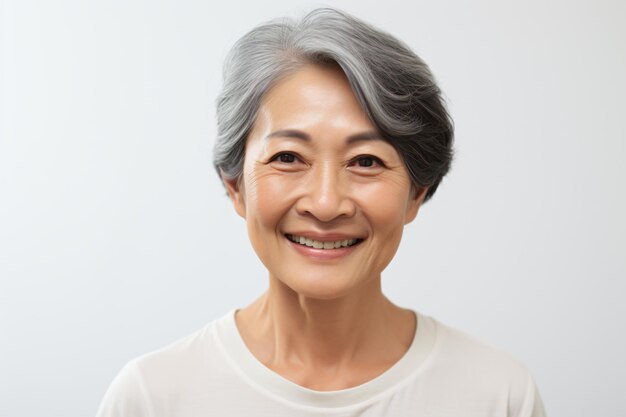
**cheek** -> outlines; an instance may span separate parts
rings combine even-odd
[[[289,194],[289,189],[284,182],[278,176],[272,175],[265,175],[261,172],[254,172],[248,177],[247,190],[246,196],[249,200],[246,209],[249,220],[255,219],[248,225],[252,227],[266,229],[273,229],[277,228],[281,220],[290,207]]]
[[[393,234],[395,232],[401,233],[403,227],[409,192],[407,187],[393,183],[382,183],[373,185],[367,189],[362,191],[359,196],[360,206],[372,224],[375,233]]]
[[[363,192],[360,205],[371,229],[373,239],[370,243],[370,259],[369,270],[381,273],[388,265],[395,255],[400,244],[404,228],[404,223],[408,194],[408,187],[402,187],[395,184],[386,183],[377,185],[367,192]]]

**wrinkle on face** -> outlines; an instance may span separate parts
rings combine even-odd
[[[274,277],[306,292],[325,287],[343,291],[349,287],[376,278],[394,256],[400,241],[404,224],[412,219],[412,185],[405,165],[394,146],[381,138],[374,138],[370,132],[378,132],[358,103],[343,73],[326,68],[310,67],[284,78],[265,95],[247,140],[241,188],[250,238],[259,257]],[[289,251],[284,233],[301,230],[348,231],[367,238],[359,249],[360,255],[335,266],[321,265],[306,268],[308,278],[302,274],[303,260]],[[364,155],[371,155],[383,161],[383,166],[361,167],[354,159]],[[272,162],[273,156],[287,151],[298,158],[294,165]],[[366,134],[371,138],[351,141],[354,136]],[[336,278],[329,281],[328,272]],[[308,281],[313,286],[305,290]]]

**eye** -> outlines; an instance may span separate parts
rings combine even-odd
[[[295,162],[297,158],[294,154],[285,152],[284,152],[277,154],[271,158],[271,162],[275,161],[288,164]]]
[[[355,158],[349,164],[360,168],[383,167],[385,166],[380,159],[371,155],[363,155]]]

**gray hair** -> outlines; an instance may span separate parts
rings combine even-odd
[[[256,27],[237,41],[227,56],[223,70],[223,89],[217,100],[217,137],[214,149],[214,165],[220,175],[229,180],[241,178],[247,137],[255,121],[262,97],[277,82],[305,65],[335,63],[343,70],[359,103],[385,140],[394,146],[402,158],[413,184],[418,188],[429,187],[424,201],[428,201],[449,169],[453,158],[453,123],[447,111],[439,89],[427,65],[400,40],[344,12],[329,8],[319,8],[310,12],[298,21],[286,18],[276,19]]]

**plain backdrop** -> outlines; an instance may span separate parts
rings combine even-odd
[[[396,304],[418,310],[512,353],[532,370],[550,417],[626,416],[625,303],[626,253],[626,128],[626,11],[625,2],[604,0],[572,1],[339,1],[322,4],[303,1],[58,1],[4,0],[1,19],[0,262],[0,416],[93,416],[110,381],[128,360],[183,337],[235,307],[245,307],[266,289],[268,275],[249,246],[244,221],[236,216],[213,169],[210,158],[215,134],[215,99],[221,85],[221,64],[232,43],[255,25],[276,16],[297,16],[319,5],[337,6],[391,33],[408,43],[430,66],[446,96],[456,127],[456,161],[436,194],[407,229],[399,253],[383,275],[383,290]]]

